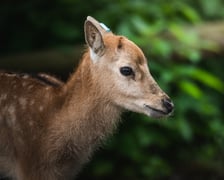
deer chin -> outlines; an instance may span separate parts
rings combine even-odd
[[[147,115],[148,117],[157,118],[161,118],[166,117],[170,115],[170,113],[163,109],[159,109],[151,106],[151,105],[141,103],[141,102],[136,103],[136,102],[134,103],[128,103],[122,106],[125,109],[129,111],[131,111],[141,113]]]
[[[160,118],[164,117],[169,116],[169,113],[164,111],[165,110],[158,109],[146,104],[144,104],[144,106],[145,114],[149,116],[150,117],[156,118]]]

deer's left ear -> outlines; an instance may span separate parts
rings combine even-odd
[[[97,57],[99,57],[103,55],[104,54],[105,46],[103,40],[102,34],[103,34],[99,28],[98,22],[96,21],[90,21],[93,19],[88,19],[87,17],[87,21],[86,19],[84,27],[85,36],[85,40],[88,46],[90,47],[91,51],[91,57],[93,61],[96,61]]]

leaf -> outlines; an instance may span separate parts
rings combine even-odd
[[[133,24],[135,29],[140,33],[143,34],[147,34],[149,27],[147,23],[148,22],[146,22],[139,16],[133,16],[131,20],[132,20],[132,24]]]
[[[117,30],[119,34],[122,34],[130,38],[134,36],[133,30],[134,29],[130,28],[130,23],[128,21],[124,21],[120,23]]]
[[[191,127],[189,123],[186,119],[182,118],[177,121],[177,125],[182,136],[185,140],[191,140],[192,138],[192,131]]]
[[[146,159],[145,160],[145,164],[146,165],[142,166],[141,171],[144,176],[149,177],[146,179],[162,179],[158,177],[161,177],[170,174],[171,169],[167,162],[162,158],[158,156],[154,155],[153,157]],[[162,168],[162,172],[161,170]]]
[[[222,93],[224,93],[224,82],[219,79],[219,78],[208,72],[204,70],[200,69],[194,69],[196,70],[192,71],[192,77],[203,83],[208,86]]]
[[[170,43],[161,39],[157,38],[153,38],[155,39],[151,39],[151,43],[153,46],[151,47],[151,51],[154,53],[159,55],[165,58],[166,57],[170,55],[172,51],[172,47]]]
[[[196,85],[196,84],[190,81],[184,80],[183,82],[182,80],[179,84],[180,87],[184,92],[197,99],[200,99],[202,97],[203,93]]]
[[[191,7],[187,5],[185,5],[182,7],[182,11],[185,16],[192,22],[195,23],[199,21],[200,19],[200,17],[196,10]]]
[[[207,86],[216,90],[222,93],[224,93],[224,83],[220,78],[205,70],[191,66],[181,66],[177,65],[179,66],[174,67],[174,69],[172,70],[175,74],[176,75],[189,78],[194,79],[202,83]],[[185,86],[188,88],[189,85],[186,85],[184,84],[180,86]]]

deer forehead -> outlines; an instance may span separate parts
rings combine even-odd
[[[124,36],[109,35],[104,37],[104,41],[105,45],[106,46],[108,51],[107,51],[106,55],[110,57],[116,56],[117,57],[122,57],[121,59],[130,63],[137,64],[135,65],[142,64],[146,64],[146,60],[144,55],[141,49],[135,44]],[[112,60],[117,59],[113,57]],[[110,59],[111,59],[111,58],[107,58]]]

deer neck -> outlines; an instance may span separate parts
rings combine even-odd
[[[91,152],[94,146],[101,142],[104,138],[106,136],[112,133],[119,119],[121,113],[121,109],[110,101],[109,94],[100,92],[101,87],[98,82],[93,80],[91,65],[91,61],[88,52],[84,57],[76,72],[72,75],[64,87],[66,92],[65,99],[65,103],[62,109],[59,114],[57,132],[64,131],[68,131],[71,133],[61,133],[66,135],[65,139],[72,143],[74,150],[80,155],[81,152],[87,153]]]

